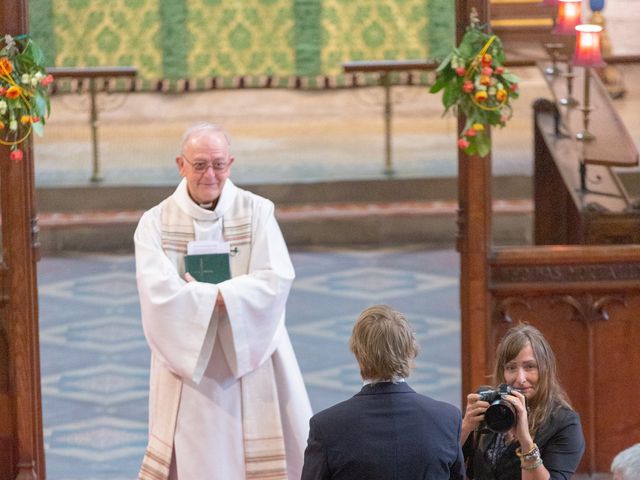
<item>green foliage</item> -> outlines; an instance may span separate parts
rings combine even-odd
[[[47,75],[44,67],[45,57],[41,49],[26,35],[15,37],[6,35],[0,39],[0,98],[0,144],[11,146],[13,160],[21,160],[22,152],[18,147],[34,132],[40,135],[43,133],[43,127],[50,111],[50,102],[47,87],[53,80],[52,75]]]
[[[512,114],[511,100],[518,98],[518,78],[503,67],[506,59],[501,41],[497,36],[488,34],[476,23],[472,23],[468,28],[460,44],[447,55],[436,70],[436,79],[430,90],[431,94],[442,91],[442,102],[445,114],[450,111],[463,114],[466,119],[466,123],[457,143],[467,154],[485,156],[490,152],[491,144],[488,130],[490,126],[504,127]]]

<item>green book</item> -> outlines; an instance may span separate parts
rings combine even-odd
[[[185,255],[185,270],[193,276],[198,281],[216,284],[231,278],[228,253],[213,253],[209,254]]]

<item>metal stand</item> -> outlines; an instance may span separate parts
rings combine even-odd
[[[585,67],[584,76],[584,95],[583,106],[581,109],[583,113],[583,129],[575,135],[577,140],[582,141],[591,141],[595,139],[595,135],[591,133],[588,129],[589,121],[589,115],[592,109],[590,106],[590,82],[591,70],[589,67]]]

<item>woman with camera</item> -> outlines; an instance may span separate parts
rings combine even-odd
[[[462,423],[461,438],[467,469],[468,478],[479,480],[507,480],[568,479],[572,477],[582,457],[584,450],[584,438],[578,414],[571,408],[566,394],[560,385],[557,377],[555,356],[548,343],[539,330],[529,325],[518,325],[509,330],[497,347],[494,380],[502,385],[494,389],[483,387],[476,393],[470,393],[467,397],[467,405]]]

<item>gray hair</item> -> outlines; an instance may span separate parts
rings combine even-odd
[[[180,154],[183,154],[186,143],[194,136],[206,132],[211,133],[222,134],[226,140],[228,145],[232,144],[231,143],[230,138],[226,131],[221,127],[215,124],[210,123],[206,122],[200,122],[188,128],[183,134],[181,139],[180,150]]]
[[[636,443],[635,445],[627,448],[616,455],[611,464],[611,472],[614,474],[618,474],[622,476],[616,477],[622,480],[631,480],[640,479],[640,443]]]

